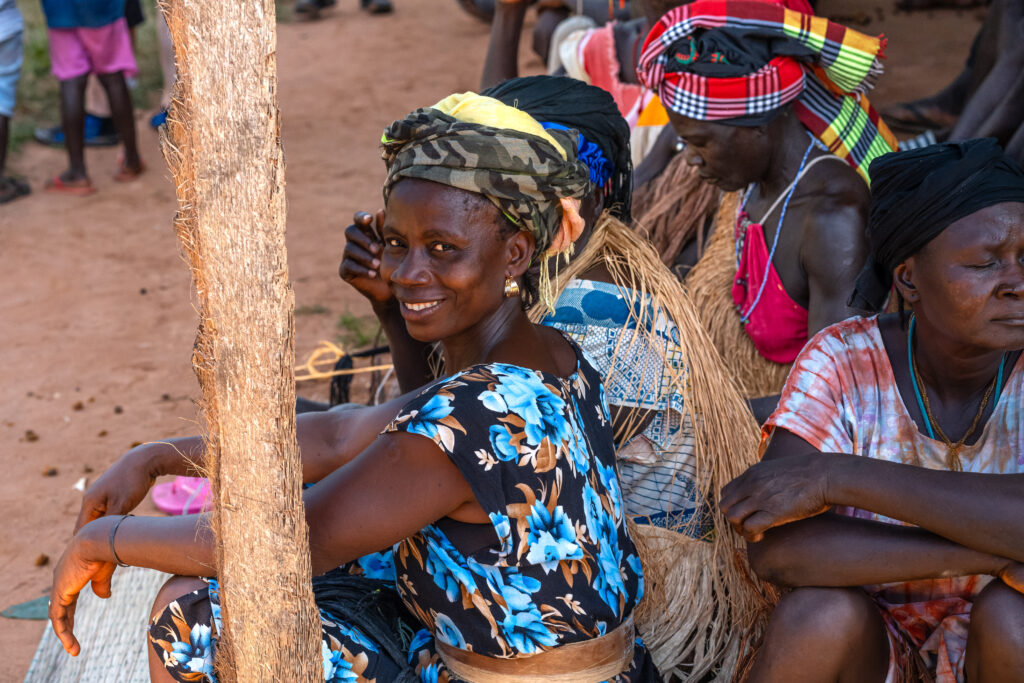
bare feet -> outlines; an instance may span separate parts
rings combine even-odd
[[[138,158],[135,164],[130,164],[123,160],[119,160],[117,170],[113,177],[116,182],[128,182],[133,181],[139,177],[145,170],[145,164]]]

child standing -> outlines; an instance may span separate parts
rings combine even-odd
[[[20,73],[23,55],[22,39],[23,27],[22,18],[14,0],[0,0],[0,204],[8,202],[28,194],[30,190],[26,183],[11,177],[5,177],[3,173],[5,166],[9,135],[9,127],[15,104],[15,95]]]
[[[126,73],[134,75],[137,71],[130,35],[124,14],[124,0],[41,0],[48,27],[52,73],[60,81],[61,119],[69,161],[69,169],[47,181],[46,190],[75,195],[88,195],[96,191],[86,172],[84,156],[84,96],[88,74],[94,73],[107,94],[114,124],[124,146],[114,178],[123,182],[135,179],[144,169],[136,144],[134,113],[125,77]]]

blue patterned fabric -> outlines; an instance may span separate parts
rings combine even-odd
[[[634,292],[610,283],[576,279],[567,284],[555,305],[555,311],[542,321],[568,335],[581,346],[603,378],[609,405],[649,411],[653,414],[642,432],[617,447],[619,474],[627,512],[637,522],[684,530],[692,536],[701,537],[708,531],[707,505],[697,497],[693,425],[683,416],[685,398],[671,375],[685,374],[680,336],[677,327],[663,310],[655,310],[649,299],[633,302]],[[646,329],[636,333],[639,318],[647,321]]]
[[[498,658],[512,658],[598,637],[620,626],[632,613],[644,593],[642,571],[636,549],[627,531],[625,511],[616,472],[609,413],[599,375],[579,350],[576,372],[566,378],[505,364],[477,365],[437,382],[405,407],[384,432],[406,432],[432,439],[462,472],[491,523],[475,526],[442,519],[394,546],[392,571],[385,552],[367,556],[350,565],[350,571],[383,577],[395,571],[398,591],[409,611],[424,628],[411,642],[408,660],[422,681],[453,681],[434,647],[435,637],[455,647]],[[174,603],[151,626],[151,641],[173,677],[180,681],[212,681],[211,659],[216,640],[216,583]],[[396,676],[394,665],[364,633],[321,610],[325,681],[390,681]],[[631,668],[612,679],[616,683],[635,683],[661,680],[642,642],[637,638]],[[468,544],[461,534],[468,529],[487,541]]]

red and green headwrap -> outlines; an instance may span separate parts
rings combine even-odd
[[[637,69],[640,82],[657,93],[665,107],[685,117],[734,125],[763,125],[791,103],[801,122],[832,152],[853,166],[867,181],[870,160],[896,149],[898,143],[864,94],[882,73],[881,56],[885,39],[869,37],[828,20],[761,0],[700,0],[669,11],[651,30],[644,44]]]

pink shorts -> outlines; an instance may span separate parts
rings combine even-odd
[[[125,19],[121,18],[110,24],[96,28],[48,29],[52,73],[59,80],[69,80],[89,73],[104,74],[123,72],[134,77],[138,71],[132,48],[129,30]]]

